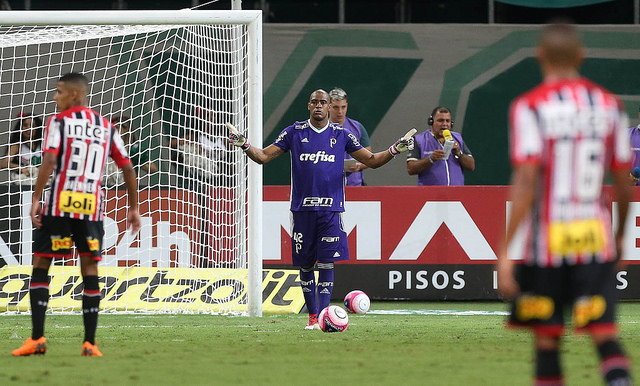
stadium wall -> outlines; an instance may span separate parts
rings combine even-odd
[[[385,149],[412,126],[424,132],[429,112],[437,105],[446,105],[454,111],[455,130],[462,133],[476,159],[476,170],[465,175],[467,185],[508,185],[510,171],[507,146],[507,112],[510,101],[517,95],[533,87],[541,78],[534,56],[538,27],[517,25],[396,24],[392,25],[266,24],[264,30],[264,111],[265,144],[271,143],[281,130],[295,121],[308,118],[306,104],[310,93],[317,88],[330,89],[338,85],[349,93],[349,116],[362,122],[369,132],[373,150]],[[635,126],[640,97],[640,33],[634,26],[579,26],[583,30],[589,57],[582,67],[582,73],[607,87],[622,98]],[[400,156],[381,170],[365,170],[365,181],[372,186],[399,185],[416,185],[416,178],[407,174],[404,158]],[[284,185],[289,183],[289,160],[284,156],[264,166],[266,185]]]
[[[349,116],[362,122],[369,132],[374,151],[386,148],[412,126],[425,131],[428,113],[437,105],[448,105],[454,112],[455,130],[462,132],[477,161],[475,171],[466,175],[467,185],[503,185],[508,183],[510,170],[507,152],[507,110],[511,99],[540,82],[540,75],[533,57],[538,27],[526,25],[415,24],[268,24],[263,25],[264,113],[264,144],[271,143],[282,129],[295,121],[308,118],[306,104],[310,92],[318,88],[343,87],[350,96]],[[640,33],[634,26],[581,26],[590,55],[582,69],[583,73],[615,92],[622,98],[635,126],[640,98]],[[13,124],[18,111],[15,106],[45,100],[50,101],[45,109],[33,113],[46,117],[56,110],[51,98],[56,85],[37,81],[36,56],[26,56],[18,62],[8,62],[2,73],[3,84],[0,90],[0,119]],[[100,112],[115,111],[111,100],[121,100],[120,93],[131,92],[133,73],[146,74],[148,80],[156,85],[156,94],[147,98],[159,104],[173,93],[181,80],[163,75],[167,70],[148,58],[136,62],[141,68],[134,69],[117,62],[117,55],[108,59],[121,76],[108,78],[96,72],[94,82],[112,82],[101,87],[112,92],[90,100],[91,106]],[[365,180],[371,186],[416,185],[416,178],[408,175],[402,156],[381,170],[365,170]],[[152,117],[150,111],[161,111],[163,106],[138,111],[139,125],[143,130],[141,139],[153,144],[166,143],[169,130],[159,117]],[[284,185],[289,183],[289,160],[284,156],[264,166],[265,184]],[[5,153],[9,139],[9,124],[0,128],[0,155]],[[168,154],[154,152],[151,158],[158,159],[161,169],[169,169]],[[9,181],[7,170],[0,170],[0,183]],[[153,175],[146,183],[155,184],[160,175]],[[171,62],[174,67],[185,61],[177,57]],[[16,84],[30,85],[28,89],[15,88]],[[96,55],[107,55],[106,47]],[[16,71],[11,66],[28,69]],[[170,122],[178,126],[185,122]]]
[[[335,300],[339,300],[352,289],[360,289],[377,299],[445,300],[483,300],[498,299],[496,288],[497,278],[494,266],[497,258],[495,253],[504,234],[509,211],[508,186],[477,186],[439,187],[347,187],[344,221],[345,230],[349,236],[350,260],[337,263],[334,293]],[[268,186],[264,192],[263,255],[265,267],[291,269],[291,245],[288,207],[290,190],[288,186]],[[630,205],[624,242],[626,269],[618,273],[617,286],[622,299],[640,299],[640,189],[634,188],[634,201]],[[510,256],[521,256],[522,235],[519,235],[511,247]],[[609,187],[604,197],[609,208],[613,208],[612,191]]]
[[[507,186],[462,186],[458,187],[348,187],[344,225],[349,236],[350,260],[336,264],[335,300],[339,300],[352,289],[362,289],[375,299],[450,300],[497,300],[495,264],[497,248],[504,231],[508,213]],[[191,202],[186,191],[161,189],[144,191],[145,204],[140,207],[143,226],[140,239],[118,234],[120,226],[124,226],[125,210],[109,211],[105,221],[104,258],[100,265],[104,296],[117,308],[122,295],[134,299],[126,304],[145,303],[145,307],[155,307],[161,296],[144,296],[140,294],[165,294],[166,303],[179,294],[193,303],[190,308],[242,300],[244,290],[219,299],[213,298],[220,283],[212,282],[194,289],[176,279],[181,270],[192,270],[199,275],[209,269],[190,269],[190,264],[213,256],[199,254],[202,234],[190,227],[192,213],[186,208],[181,212],[157,211],[158,207],[167,205],[166,198],[182,194],[186,203]],[[291,249],[288,186],[266,186],[264,191],[263,242],[263,296],[267,312],[297,312],[302,305],[297,269],[291,265]],[[7,187],[0,186],[0,310],[5,306],[28,308],[24,289],[31,262],[31,239],[32,227],[28,214],[32,193],[7,194]],[[629,266],[618,274],[618,288],[623,299],[640,299],[640,188],[635,188],[626,227],[623,258]],[[71,296],[78,280],[77,271],[68,269],[59,279],[59,287]],[[226,241],[222,236],[208,240],[210,254],[224,254]],[[210,207],[225,205],[224,192],[212,191]],[[126,192],[120,190],[108,190],[109,205],[113,207]],[[605,200],[612,209],[611,191],[607,190]],[[518,256],[519,240],[512,250],[512,256]],[[134,285],[131,277],[141,278]]]

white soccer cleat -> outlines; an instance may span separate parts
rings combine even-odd
[[[313,315],[310,315],[309,318],[308,325],[303,328],[306,330],[321,330],[321,328],[319,324],[317,316]]]
[[[307,330],[321,330],[321,329],[318,322],[314,324],[305,326],[304,329]]]

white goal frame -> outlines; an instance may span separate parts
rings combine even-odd
[[[248,138],[251,143],[263,143],[262,115],[262,12],[245,10],[216,11],[185,10],[129,11],[0,11],[0,26],[69,25],[183,25],[196,25],[237,24],[246,25],[248,32],[247,48],[249,61],[248,74],[248,104],[247,108]],[[247,167],[247,202],[248,208],[247,241],[248,279],[247,288],[248,316],[262,317],[262,166],[250,161]]]

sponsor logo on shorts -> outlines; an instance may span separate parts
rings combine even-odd
[[[100,248],[100,243],[98,239],[92,238],[87,238],[86,240],[88,247],[90,251],[98,251]]]
[[[329,197],[306,197],[303,199],[302,206],[305,207],[331,207],[333,204],[333,198]]]
[[[340,239],[340,237],[338,236],[334,237],[322,237],[321,241],[326,242],[332,243],[334,242],[338,242]]]
[[[589,296],[578,298],[574,304],[573,316],[573,320],[576,326],[580,328],[586,326],[589,322],[600,319],[604,314],[607,307],[606,301],[603,296],[599,295]]]
[[[528,321],[533,319],[542,320],[547,320],[553,315],[555,307],[553,300],[549,297],[545,296],[523,295],[517,301],[517,316],[520,321]]]
[[[72,242],[73,244],[71,237],[67,237],[61,238],[57,237],[52,237],[51,240],[51,250],[53,251],[57,251],[61,249],[70,249],[72,246]]]

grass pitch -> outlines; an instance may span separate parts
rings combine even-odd
[[[46,331],[48,350],[46,356],[13,358],[10,353],[30,335],[31,323],[29,314],[0,316],[0,356],[4,357],[0,366],[0,384],[97,385],[466,385],[530,385],[533,353],[531,336],[527,332],[506,330],[504,326],[506,305],[502,303],[452,302],[423,303],[405,302],[373,302],[371,315],[350,315],[350,326],[344,334],[302,330],[307,320],[306,315],[269,315],[259,318],[200,315],[100,315],[97,337],[99,346],[105,356],[101,358],[80,357],[83,329],[81,315],[47,315]],[[587,336],[568,334],[563,345],[563,364],[569,385],[600,385],[596,354]],[[640,357],[640,303],[621,303],[618,314],[623,342],[632,359]],[[483,311],[472,315],[452,311]],[[405,313],[396,313],[389,310],[410,310]]]

